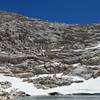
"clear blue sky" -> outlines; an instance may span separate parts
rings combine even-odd
[[[100,0],[0,0],[0,10],[3,11],[7,11],[14,12],[24,15],[36,18],[47,19],[48,21],[55,22],[73,23],[96,23],[100,22]]]

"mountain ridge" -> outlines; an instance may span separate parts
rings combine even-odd
[[[78,83],[85,82],[82,80],[74,80],[74,78],[70,78],[71,76],[80,77],[84,79],[84,80],[88,80],[92,78],[98,78],[100,75],[100,24],[89,24],[83,25],[75,24],[69,24],[49,23],[48,21],[44,20],[31,18],[22,16],[23,15],[18,15],[14,13],[7,13],[1,12],[0,15],[0,73],[9,76],[13,77],[22,78],[23,80],[24,81],[32,83],[36,88],[41,89],[56,88],[54,87],[68,86],[74,83]],[[48,76],[43,77],[39,77],[35,79],[31,77],[44,75],[47,74]],[[60,77],[56,76],[61,73]],[[70,77],[65,77],[68,76]]]

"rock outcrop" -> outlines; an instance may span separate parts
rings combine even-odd
[[[70,79],[62,78],[47,77],[30,80],[30,77],[32,77],[36,75],[50,74],[54,74],[63,73],[63,75],[73,76],[77,76],[82,77],[87,80],[91,78],[96,78],[100,76],[100,24],[94,24],[88,25],[90,24],[82,25],[75,24],[70,25],[64,24],[54,23],[50,23],[46,20],[34,19],[19,15],[18,15],[14,13],[0,12],[0,73],[8,76],[8,75],[13,77],[28,78],[27,81],[32,82],[36,87],[43,88],[48,87],[46,88],[51,88],[59,86],[68,85],[69,85],[74,82]],[[8,81],[7,86],[8,87],[11,85]],[[0,82],[0,84],[7,84],[5,83],[4,83]]]

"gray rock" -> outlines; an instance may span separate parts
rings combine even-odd
[[[8,81],[4,81],[6,82],[0,82],[0,85],[2,89],[6,89],[12,87],[12,84]]]
[[[80,65],[78,66],[71,71],[70,74],[76,76],[80,76],[87,80],[91,78],[93,76],[93,72],[92,69],[89,68],[85,65]]]
[[[100,76],[100,70],[94,70],[93,73],[94,71],[93,78],[96,78]]]
[[[44,74],[48,74],[47,70],[43,68],[35,67],[33,69],[33,74],[35,75]]]
[[[96,56],[97,57],[93,57],[88,59],[82,59],[82,64],[89,65],[93,65],[91,66],[95,65],[99,65],[100,63],[100,57]]]
[[[70,78],[56,77],[55,75],[52,77],[49,76],[45,77],[39,77],[35,79],[28,79],[23,81],[28,81],[29,83],[33,83],[36,88],[40,89],[43,88],[41,89],[46,89],[53,88],[61,86],[67,86],[72,84],[73,83],[79,83],[84,81],[78,80],[75,81],[71,78]]]

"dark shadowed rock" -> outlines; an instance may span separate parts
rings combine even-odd
[[[56,92],[51,92],[53,93],[47,93],[51,96],[62,96],[63,94]]]

